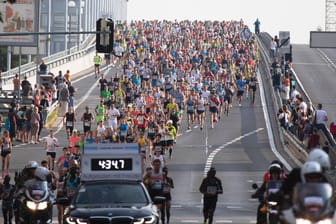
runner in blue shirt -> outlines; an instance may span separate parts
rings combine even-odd
[[[246,82],[247,81],[242,79],[244,78],[241,76],[238,77],[240,78],[236,81],[237,89],[238,89],[237,92],[237,97],[239,105],[240,107],[242,102],[242,97],[244,93]]]

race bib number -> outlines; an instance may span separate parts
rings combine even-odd
[[[170,186],[166,184],[164,184],[163,188],[163,192],[166,193],[170,193]]]
[[[91,126],[91,122],[89,121],[85,121],[84,124],[85,127],[90,127]]]
[[[67,192],[68,197],[69,196],[73,196],[75,194],[76,190],[77,189],[68,189]]]
[[[142,125],[144,123],[144,119],[143,116],[140,116],[140,118],[139,116],[137,120],[139,125]]]
[[[206,193],[210,195],[216,195],[217,193],[217,186],[207,186]]]
[[[159,190],[163,189],[162,188],[162,181],[159,179],[153,181],[152,189]]]
[[[73,121],[67,121],[66,124],[66,126],[71,127],[73,126]]]
[[[122,136],[126,136],[127,134],[127,132],[125,131],[121,131],[120,134]]]

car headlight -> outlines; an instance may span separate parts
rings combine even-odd
[[[134,224],[151,224],[155,222],[156,218],[154,215],[150,215],[152,216],[147,216],[142,218],[138,218],[133,221]]]
[[[67,217],[66,220],[67,223],[70,224],[88,224],[88,221],[85,219],[74,217]]]
[[[303,219],[296,219],[296,224],[310,224],[313,223],[309,220]],[[323,219],[325,220],[321,220],[317,222],[315,223],[317,224],[332,224],[332,221],[329,219]]]
[[[28,201],[27,200],[26,205],[30,210],[45,210],[48,206],[48,202],[44,202],[36,203],[32,201]]]

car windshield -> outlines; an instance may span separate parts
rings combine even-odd
[[[81,186],[76,197],[75,203],[78,204],[92,205],[93,204],[148,204],[149,202],[147,196],[143,187],[139,184],[115,183],[99,183],[95,184],[85,184]]]

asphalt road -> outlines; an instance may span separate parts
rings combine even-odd
[[[335,67],[336,59],[336,49],[319,49],[311,48],[307,45],[293,45],[293,67],[297,75],[302,83],[304,87],[311,99],[312,103],[316,106],[317,103],[322,103],[323,109],[327,112],[329,120],[328,124],[333,121],[336,117],[336,102],[335,97],[336,93],[335,89],[336,81],[336,65]]]
[[[262,175],[271,160],[275,158],[270,146],[261,100],[258,93],[255,105],[251,107],[245,98],[241,108],[235,103],[228,117],[223,116],[213,129],[206,128],[201,131],[197,125],[193,125],[191,131],[187,130],[185,120],[182,124],[179,134],[179,138],[173,153],[173,159],[168,161],[169,175],[174,179],[175,187],[172,193],[172,218],[171,223],[201,223],[202,219],[201,209],[202,205],[201,197],[198,188],[204,175],[206,167],[215,166],[217,170],[217,176],[223,181],[224,194],[219,197],[215,218],[216,223],[255,223],[257,202],[250,199],[252,182],[261,182]],[[332,62],[336,59],[336,51],[328,49],[321,50],[311,49],[305,45],[293,45],[294,69],[306,89],[314,104],[320,102],[322,103],[329,116],[329,120],[333,119],[336,111],[334,99],[335,69]],[[74,80],[74,84],[78,89],[76,96],[76,113],[78,117],[82,114],[86,105],[93,109],[97,103],[99,89],[93,74],[88,74]],[[11,167],[11,174],[23,167],[29,159],[40,161],[46,157],[42,145],[18,144],[16,143],[12,152]],[[60,128],[56,136],[60,142],[61,146],[66,145],[67,141],[64,128],[55,124],[54,130]],[[82,126],[78,121],[76,125],[80,131]],[[114,72],[110,71],[107,77],[109,78]],[[47,129],[43,133],[46,135]]]
[[[202,223],[202,217],[201,209],[202,205],[201,196],[198,189],[205,172],[206,167],[213,166],[217,168],[217,176],[223,181],[224,194],[219,197],[215,218],[216,223],[255,223],[257,201],[249,199],[252,192],[251,183],[260,182],[263,174],[271,160],[275,159],[270,146],[261,100],[258,93],[254,107],[250,106],[248,101],[245,97],[242,107],[238,106],[237,102],[234,102],[233,107],[228,117],[222,115],[221,120],[215,124],[215,129],[209,129],[208,116],[206,122],[206,127],[201,131],[196,123],[192,126],[191,131],[187,129],[185,119],[182,123],[177,144],[175,146],[172,159],[168,161],[169,175],[173,178],[175,185],[172,194],[172,213],[171,223]],[[93,110],[98,102],[99,89],[93,74],[88,74],[74,80],[74,86],[79,89],[76,95],[76,114],[79,119],[87,104]],[[23,167],[29,159],[40,161],[46,157],[42,145],[16,144],[12,154],[11,173]],[[54,129],[60,128],[56,134],[61,146],[66,145],[67,141],[64,127],[55,125]],[[82,130],[82,124],[78,121],[75,128]],[[106,76],[110,78],[114,71],[110,71]],[[58,156],[59,154],[62,147],[58,148]],[[56,208],[54,214],[56,222]]]

